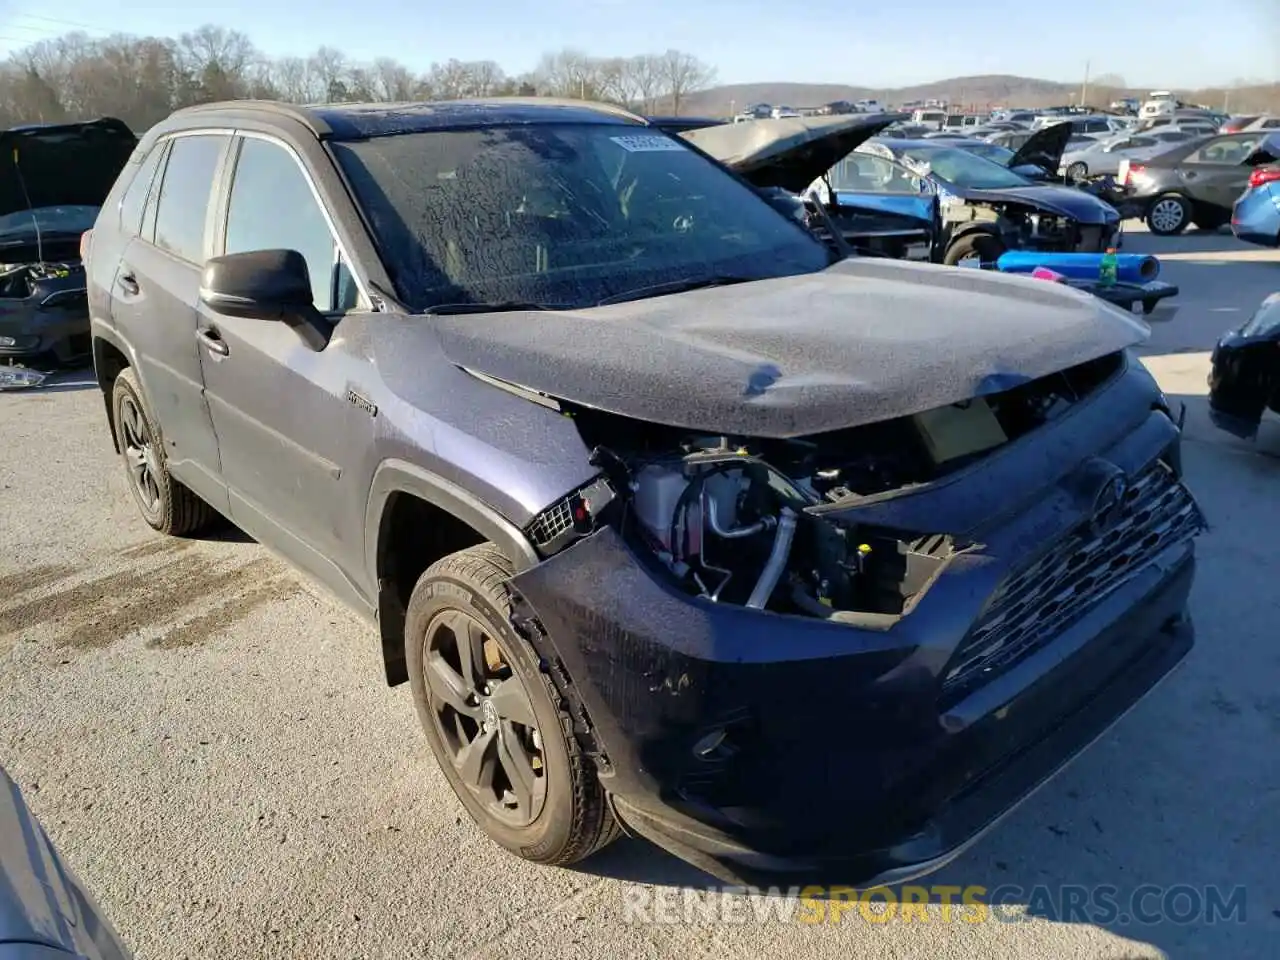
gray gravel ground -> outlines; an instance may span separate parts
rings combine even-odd
[[[1207,353],[1216,335],[1280,285],[1280,255],[1200,233],[1165,241],[1135,232],[1128,249],[1158,252],[1184,293],[1156,321],[1148,361],[1168,393],[1189,403],[1186,466],[1214,527],[1203,541],[1194,605],[1200,641],[1187,663],[1111,732],[963,858],[926,883],[1021,887],[1022,923],[971,923],[931,905],[928,920],[871,923],[852,910],[837,924],[784,923],[735,912],[718,921],[635,924],[623,915],[627,883],[646,883],[640,895],[704,886],[711,881],[639,841],[622,841],[578,870],[537,869],[496,850],[461,813],[419,734],[407,688],[384,688],[372,634],[345,610],[310,591],[260,547],[234,534],[198,543],[158,541],[137,517],[108,442],[100,396],[75,376],[56,387],[0,398],[0,759],[56,842],[141,958],[354,957],[819,957],[1264,957],[1280,942],[1280,591],[1280,427],[1271,426],[1255,448],[1214,432],[1203,415]],[[1029,891],[1063,885],[1115,885],[1121,910],[1138,884],[1245,887],[1245,922],[1128,924],[1095,916],[1066,923]]]

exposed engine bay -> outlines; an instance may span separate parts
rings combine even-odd
[[[1007,391],[911,416],[818,436],[779,440],[696,435],[587,409],[570,411],[605,478],[541,515],[543,520],[555,511],[584,533],[607,510],[626,538],[654,560],[681,590],[712,601],[831,619],[904,614],[950,556],[971,546],[931,532],[873,529],[841,521],[833,507],[927,483],[973,463],[1063,414],[1122,368],[1121,354],[1112,354]],[[558,523],[558,537],[573,532]],[[549,541],[534,534],[541,550]]]
[[[84,268],[78,261],[67,262],[43,262],[12,264],[0,264],[0,299],[12,299],[25,300],[41,294],[42,303],[50,295],[71,291],[84,293]],[[58,305],[54,302],[45,303],[49,306]]]

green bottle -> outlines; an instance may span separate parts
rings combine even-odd
[[[1117,274],[1118,266],[1116,248],[1108,248],[1101,260],[1099,277],[1100,285],[1104,287],[1113,287],[1117,282]]]

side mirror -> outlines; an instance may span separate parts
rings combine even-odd
[[[297,251],[276,249],[237,253],[209,259],[204,265],[199,296],[202,302],[213,311],[228,316],[256,319],[294,321],[306,318],[315,311],[308,267],[304,257]]]
[[[207,260],[203,269],[199,294],[201,302],[212,311],[225,316],[284,322],[294,329],[305,343],[315,351],[323,350],[328,341],[327,326],[314,304],[314,296],[307,264],[302,254],[294,250],[272,249],[231,254]]]

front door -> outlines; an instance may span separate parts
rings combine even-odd
[[[364,600],[353,585],[361,580],[364,560],[363,515],[346,506],[360,499],[351,488],[357,473],[355,460],[373,446],[374,420],[368,411],[347,400],[347,387],[356,359],[339,351],[309,347],[294,329],[282,322],[226,316],[198,307],[203,377],[234,520],[245,530],[275,547],[346,599]],[[310,270],[316,305],[334,324],[333,336],[341,336],[340,315],[361,305],[355,282],[340,255],[334,233],[298,157],[282,143],[247,134],[238,141],[227,197],[223,253],[292,248],[303,254]]]

